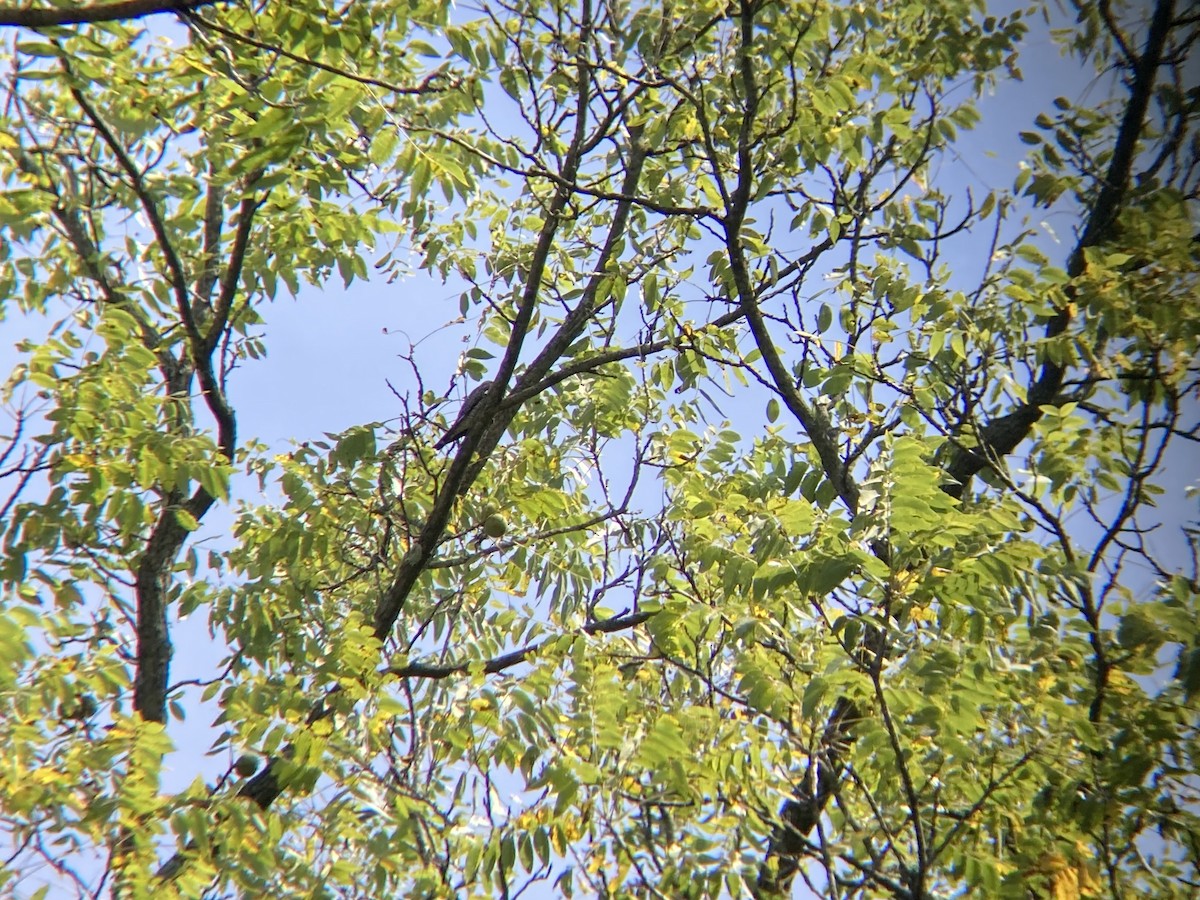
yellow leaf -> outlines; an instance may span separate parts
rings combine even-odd
[[[1023,873],[1031,887],[1035,888],[1039,895],[1051,900],[1077,900],[1081,897],[1079,875],[1077,869],[1065,855],[1057,851],[1048,851]]]
[[[928,607],[914,606],[910,612],[910,616],[914,621],[921,622],[935,622],[937,618],[936,613]]]
[[[1080,894],[1078,876],[1075,868],[1066,868],[1050,878],[1049,887],[1051,900],[1079,900]]]
[[[40,767],[31,773],[31,780],[35,783],[43,785],[53,785],[61,780],[59,775],[55,770],[45,767]]]
[[[1077,853],[1075,866],[1079,889],[1081,896],[1098,897],[1103,894],[1103,884],[1097,872],[1092,864],[1093,856],[1086,844],[1078,840],[1075,845]]]
[[[891,588],[893,595],[898,598],[902,598],[908,595],[918,580],[918,575],[911,570],[906,570],[901,572],[893,573],[891,577]]]

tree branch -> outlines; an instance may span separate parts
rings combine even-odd
[[[152,15],[167,13],[184,13],[226,0],[115,0],[117,2],[57,8],[47,7],[22,7],[0,6],[0,27],[22,27],[31,29],[115,21],[128,21]]]
[[[1085,250],[1112,240],[1121,206],[1126,200],[1132,169],[1150,101],[1153,95],[1158,67],[1162,64],[1168,36],[1171,30],[1174,0],[1159,0],[1155,7],[1143,54],[1137,59],[1129,89],[1130,96],[1118,129],[1112,157],[1101,190],[1088,214],[1082,235],[1068,260],[1067,273],[1073,279],[1085,270]],[[1051,403],[1062,387],[1066,370],[1063,364],[1047,360],[1042,366],[1037,379],[1029,388],[1026,401],[1007,414],[993,420],[979,430],[979,447],[972,451],[959,447],[946,466],[953,481],[952,496],[961,497],[973,476],[996,460],[1012,452],[1029,434],[1042,415],[1041,407]],[[1046,326],[1045,338],[1049,340],[1061,335],[1072,320],[1069,309],[1063,307]]]
[[[506,351],[495,376],[495,383],[478,405],[477,422],[491,422],[484,428],[473,428],[464,436],[449,472],[445,489],[438,496],[422,530],[401,563],[395,579],[377,605],[374,618],[375,634],[382,640],[390,633],[407,597],[435,551],[456,501],[482,470],[486,456],[493,450],[516,411],[516,406],[500,408],[510,379],[516,368],[526,334],[530,326],[555,238],[566,217],[577,174],[588,146],[585,111],[590,101],[590,89],[587,83],[589,64],[582,56],[576,61],[579,68],[576,108],[581,110],[563,168],[564,183],[555,189],[533,252],[530,267]],[[553,338],[527,367],[514,387],[519,391],[543,379],[585,327],[596,307],[596,295],[623,240],[632,204],[624,201],[617,204],[604,246],[599,252],[595,272],[576,307],[567,315]],[[621,193],[632,194],[636,189],[648,151],[639,145],[640,130],[630,134],[631,154]],[[591,27],[584,22],[582,34]]]
[[[757,894],[776,896],[788,893],[799,869],[808,834],[817,826],[824,809],[839,787],[846,750],[854,740],[853,725],[859,714],[854,702],[843,695],[834,705],[817,751],[793,797],[783,804],[758,877]],[[1138,58],[1130,88],[1130,97],[1118,129],[1113,156],[1102,188],[1088,214],[1082,234],[1068,261],[1068,274],[1075,278],[1085,270],[1085,249],[1111,240],[1122,205],[1126,200],[1132,167],[1144,126],[1145,117],[1172,24],[1173,0],[1159,0],[1155,7],[1143,54]],[[1052,401],[1064,382],[1065,366],[1047,360],[1028,392],[1026,402],[1007,414],[988,423],[979,433],[980,448],[967,450],[959,442],[945,469],[954,480],[946,489],[952,496],[961,497],[970,479],[982,469],[1013,450],[1028,435],[1042,414],[1041,407]],[[1062,334],[1070,323],[1070,311],[1064,308],[1046,325],[1047,340]]]
[[[433,72],[416,86],[405,86],[380,79],[360,75],[347,69],[320,61],[311,57],[302,55],[275,44],[259,40],[251,36],[226,27],[209,19],[193,14],[190,9],[183,11],[183,18],[195,28],[213,32],[233,41],[288,59],[294,62],[336,75],[367,86],[376,87],[397,95],[416,95],[434,92],[444,89],[434,84],[443,78],[442,72]],[[443,87],[447,90],[457,86],[458,81],[450,81]],[[209,4],[219,0],[208,0]],[[197,7],[205,4],[196,3]]]
[[[554,637],[531,644],[517,650],[483,661],[474,661],[442,665],[433,665],[414,663],[384,669],[383,673],[402,678],[416,678],[439,680],[477,670],[487,674],[496,674],[521,663],[536,655],[545,646],[558,638]],[[582,627],[579,632],[587,635],[608,634],[636,627],[652,618],[656,612],[646,611],[616,617]]]

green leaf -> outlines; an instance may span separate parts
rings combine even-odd
[[[1175,678],[1180,682],[1183,689],[1185,698],[1189,703],[1195,700],[1200,693],[1200,647],[1194,647],[1185,651],[1180,655],[1175,674]]]
[[[174,510],[174,514],[177,521],[184,529],[190,532],[198,531],[200,525],[199,521],[189,512],[183,509],[178,508]]]

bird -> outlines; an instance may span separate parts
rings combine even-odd
[[[462,438],[468,431],[469,420],[473,412],[486,395],[493,385],[493,380],[486,380],[478,385],[468,394],[456,419],[451,426],[435,445],[435,449],[441,449]]]

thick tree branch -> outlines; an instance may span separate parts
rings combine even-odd
[[[824,810],[840,785],[843,773],[843,759],[851,739],[851,728],[860,716],[856,705],[843,695],[835,703],[815,753],[811,757],[800,783],[795,786],[792,797],[783,803],[757,881],[757,891],[763,895],[786,894],[800,869],[801,854],[807,844],[807,836],[815,829]]]
[[[181,13],[222,2],[226,0],[115,0],[115,2],[61,7],[24,7],[0,6],[0,27],[21,27],[35,29],[51,27],[117,21],[128,21],[152,15],[167,13]]]
[[[71,94],[104,144],[114,156],[125,175],[153,232],[166,268],[166,273],[174,295],[177,309],[184,327],[190,338],[199,339],[193,320],[186,273],[157,200],[146,183],[143,173],[107,122],[76,83],[77,77],[64,52],[61,60],[64,71],[68,77]]]
[[[212,309],[212,320],[202,337],[201,353],[207,358],[211,357],[227,328],[231,311],[241,280],[241,276],[250,240],[255,215],[266,200],[266,195],[256,198],[254,194],[255,186],[265,172],[260,169],[249,177],[244,189],[245,195],[239,207],[233,240],[229,252],[229,260],[220,279],[220,289]]]
[[[541,288],[542,279],[555,237],[566,213],[570,192],[561,188],[556,191],[543,223],[511,333],[508,351],[501,363],[491,388],[479,403],[475,419],[481,423],[492,419],[492,425],[486,429],[472,428],[463,439],[440,492],[421,531],[402,560],[395,578],[378,603],[374,615],[375,635],[382,640],[388,636],[410,592],[433,555],[457,500],[472,482],[471,462],[477,450],[486,458],[517,409],[499,415],[499,407],[516,364],[519,351],[529,327]],[[573,143],[567,166],[576,171],[580,160],[579,144]]]
[[[475,421],[489,423],[485,428],[472,428],[463,439],[447,477],[447,484],[436,500],[423,529],[403,559],[393,583],[377,605],[374,621],[376,636],[383,639],[390,633],[407,597],[435,551],[455,502],[481,472],[487,458],[516,412],[516,406],[500,408],[512,376],[542,288],[542,280],[558,230],[565,219],[573,190],[561,184],[555,191],[538,238],[506,352],[495,376],[493,387],[480,402]],[[596,308],[596,297],[623,240],[632,203],[618,202],[605,244],[599,254],[594,273],[577,306],[566,317],[553,338],[526,368],[514,389],[520,391],[542,380],[583,330]],[[587,147],[585,110],[590,96],[588,62],[580,57],[576,109],[581,110],[563,169],[564,185],[573,185]],[[632,195],[640,179],[647,151],[639,145],[639,133],[630,135],[632,150],[621,193]],[[580,40],[580,47],[587,47],[587,40]]]
[[[231,258],[220,280],[221,289],[207,334],[203,332],[195,314],[200,303],[193,304],[184,263],[177,251],[158,199],[145,181],[141,169],[78,85],[71,84],[69,90],[88,120],[121,167],[153,231],[175,299],[175,306],[186,335],[186,357],[168,374],[166,388],[170,397],[183,398],[188,395],[192,371],[198,378],[207,407],[216,421],[218,449],[224,462],[231,462],[236,446],[236,420],[213,366],[213,354],[226,325],[240,276],[255,211],[259,205],[249,193],[242,204]],[[169,491],[136,568],[138,659],[134,706],[146,720],[165,722],[169,670],[172,652],[167,616],[167,599],[171,578],[171,567],[189,533],[178,518],[182,509],[199,522],[217,499],[202,486],[197,486],[189,498],[181,491]],[[219,242],[220,226],[211,219],[221,211],[209,206],[206,237]],[[74,74],[64,56],[63,69],[73,82]]]
[[[1118,129],[1111,160],[1100,191],[1086,218],[1083,232],[1068,261],[1067,272],[1070,277],[1078,277],[1085,269],[1085,250],[1102,244],[1112,239],[1120,210],[1126,200],[1132,171],[1150,102],[1153,96],[1158,69],[1163,63],[1167,42],[1172,26],[1174,0],[1159,0],[1153,14],[1143,53],[1137,60],[1129,88],[1130,96]],[[1063,364],[1047,360],[1043,365],[1036,380],[1028,389],[1026,401],[1007,414],[992,420],[979,431],[979,448],[969,450],[959,446],[947,465],[947,472],[953,480],[951,494],[960,498],[975,474],[1012,451],[1026,438],[1042,415],[1042,406],[1052,403],[1062,386],[1066,370]],[[1050,340],[1062,334],[1071,322],[1070,310],[1062,308],[1046,326],[1045,337]]]
[[[741,230],[753,195],[756,177],[753,154],[753,134],[759,102],[754,37],[756,3],[742,0],[739,16],[741,43],[739,50],[740,81],[744,95],[744,112],[737,140],[738,178],[732,190],[725,193],[727,201],[723,222],[726,247],[739,305],[774,383],[789,410],[801,424],[817,452],[825,472],[852,515],[858,511],[859,493],[841,459],[830,423],[824,413],[801,397],[794,378],[779,353],[758,304],[759,298],[752,284],[750,269],[742,242]]]
[[[252,176],[247,187],[247,196],[242,203],[231,259],[221,281],[221,291],[214,313],[214,323],[207,334],[202,333],[196,319],[186,272],[156,198],[144,180],[142,172],[108,125],[78,86],[71,84],[72,95],[124,171],[155,236],[175,298],[176,309],[187,336],[190,360],[200,382],[206,403],[217,424],[218,445],[225,460],[231,462],[236,444],[236,421],[214,369],[212,357],[227,320],[240,277],[254,214],[260,205],[249,193],[261,173]],[[199,520],[216,499],[199,488],[188,504],[187,510]],[[66,73],[74,80],[74,74],[64,56],[63,63]],[[186,385],[180,384],[171,393],[185,395]]]
[[[630,156],[621,191],[629,199],[618,202],[594,271],[576,307],[567,315],[555,335],[525,369],[508,396],[504,387],[515,368],[519,350],[541,291],[542,280],[558,231],[566,217],[576,178],[587,146],[585,126],[579,123],[563,166],[563,177],[552,198],[531,261],[507,353],[496,374],[494,386],[480,403],[477,421],[487,425],[473,428],[462,439],[444,486],[421,531],[402,560],[397,574],[375,609],[375,634],[383,640],[389,635],[409,593],[431,561],[455,503],[475,480],[518,407],[509,397],[528,397],[534,385],[543,390],[554,382],[547,379],[551,369],[581,333],[596,310],[599,289],[608,271],[608,264],[617,258],[634,204],[631,196],[637,189],[648,152],[640,143],[640,129],[630,133]],[[280,796],[286,786],[279,783],[275,761],[247,783],[242,792],[264,809]],[[636,613],[584,627],[585,633],[598,634],[634,627],[649,619],[652,613]],[[410,677],[443,678],[467,669],[471,664],[420,668],[416,664],[407,672]],[[520,662],[536,649],[525,648],[483,664],[495,672]],[[581,59],[577,103],[585,110],[590,88],[585,83],[587,62]],[[319,705],[313,714],[321,715]]]

